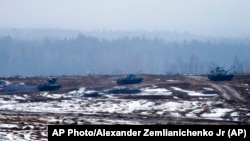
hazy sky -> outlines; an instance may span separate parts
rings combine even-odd
[[[46,28],[69,29],[92,30],[143,30],[152,31],[156,30],[161,31],[168,31],[189,32],[194,34],[218,36],[250,36],[250,0],[0,0],[0,27],[31,28]]]

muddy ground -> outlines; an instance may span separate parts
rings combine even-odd
[[[13,139],[22,140],[47,140],[47,125],[52,124],[74,124],[78,125],[91,124],[160,124],[187,125],[250,125],[250,75],[247,74],[237,75],[230,81],[211,82],[206,76],[186,75],[177,75],[173,76],[140,74],[139,76],[144,78],[143,82],[139,84],[120,86],[116,85],[116,80],[123,75],[100,75],[78,76],[61,76],[57,77],[57,81],[62,85],[61,89],[54,91],[41,92],[36,89],[37,85],[46,81],[48,77],[12,77],[0,78],[0,99],[1,97],[0,110],[0,139],[9,140]],[[94,92],[99,95],[95,97],[84,97],[84,92]],[[133,109],[133,103],[138,107]],[[171,105],[172,102],[174,107],[168,109]],[[132,108],[132,110],[126,111],[127,108]],[[67,104],[61,104],[67,100]],[[154,92],[154,90],[164,90]],[[175,109],[175,105],[180,107]],[[40,104],[41,109],[37,108]],[[200,97],[197,93],[202,94]],[[14,87],[6,87],[7,85]],[[84,91],[79,91],[84,88]]]

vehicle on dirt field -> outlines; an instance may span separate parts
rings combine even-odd
[[[229,70],[226,70],[221,67],[217,67],[213,70],[211,70],[211,71],[208,75],[209,80],[214,81],[223,81],[232,80],[234,76],[234,74],[230,73],[227,72],[232,69],[231,67]]]
[[[48,78],[47,82],[43,83],[38,85],[37,87],[39,91],[46,91],[57,90],[61,88],[61,86],[58,82],[57,84],[57,80],[58,79],[54,78],[50,77],[52,78]]]
[[[136,74],[130,74],[125,77],[123,77],[116,80],[118,81],[116,81],[118,85],[134,84],[137,84],[142,82],[143,80],[143,78],[141,77],[136,76]],[[138,73],[141,71],[137,72]]]

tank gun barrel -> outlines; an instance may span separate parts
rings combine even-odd
[[[140,73],[142,70],[143,69],[139,70],[136,74]]]
[[[233,69],[234,67],[235,66],[232,67],[225,71],[227,72]]]

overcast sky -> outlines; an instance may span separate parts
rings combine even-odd
[[[29,28],[52,28],[63,29],[96,30],[126,30],[167,31],[189,32],[195,34],[214,36],[250,36],[250,0],[0,0],[0,27]]]

